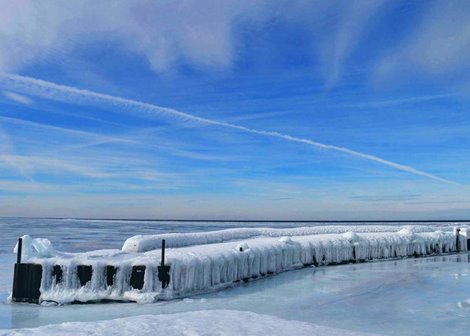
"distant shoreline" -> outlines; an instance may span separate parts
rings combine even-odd
[[[165,222],[211,222],[215,223],[219,222],[226,223],[450,223],[455,222],[459,223],[464,222],[470,222],[470,219],[444,220],[399,220],[269,220],[265,219],[261,220],[249,219],[238,219],[240,220],[232,219],[155,219],[109,218],[90,218],[82,217],[84,218],[58,217],[36,217],[14,216],[9,216],[1,217],[0,215],[0,219],[13,219],[17,218],[28,219],[64,220],[102,221],[120,221]]]

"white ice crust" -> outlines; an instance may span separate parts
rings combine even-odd
[[[56,253],[51,243],[48,239],[41,238],[37,238],[33,239],[29,235],[25,235],[21,237],[22,239],[22,259],[25,260],[32,258],[46,258],[54,256]],[[13,251],[16,255],[18,252],[18,242]]]
[[[0,336],[49,336],[62,335],[87,336],[91,335],[98,336],[110,336],[114,335],[129,336],[139,335],[144,336],[157,335],[174,336],[209,335],[240,336],[244,335],[309,336],[325,335],[336,336],[360,336],[373,335],[340,329],[321,326],[306,322],[287,320],[272,316],[243,311],[227,310],[204,310],[200,311],[160,315],[148,315],[93,322],[72,322],[55,325],[50,325],[34,328],[0,331]]]
[[[455,252],[457,239],[462,251],[466,250],[466,238],[462,235],[456,236],[449,226],[437,231],[435,227],[415,226],[400,227],[380,226],[339,226],[329,227],[330,233],[325,233],[325,227],[316,227],[289,229],[237,229],[200,233],[151,236],[137,236],[127,241],[122,250],[100,250],[77,254],[54,251],[51,245],[42,240],[23,237],[27,244],[22,256],[30,262],[43,265],[43,274],[41,286],[41,300],[62,303],[108,299],[146,302],[183,297],[233,286],[239,283],[310,265],[326,265],[339,263],[442,253]],[[168,239],[170,248],[166,251],[166,265],[170,266],[170,285],[162,291],[156,268],[160,265],[160,249],[149,249],[158,246],[156,237]],[[143,289],[139,290],[131,288],[129,281],[134,265],[142,265],[146,267]],[[93,269],[91,281],[81,288],[76,272],[76,265],[91,265]],[[105,270],[108,265],[118,267],[113,286],[106,286]],[[56,284],[51,274],[54,265],[60,265],[63,270],[63,282]],[[149,250],[146,252],[137,252],[128,249],[130,240],[139,250]]]
[[[136,235],[126,240],[122,248],[123,251],[130,252],[144,252],[161,248],[161,242],[165,238],[167,247],[182,247],[195,245],[219,243],[236,240],[249,239],[259,237],[271,237],[300,236],[321,234],[342,233],[354,231],[360,233],[383,232],[396,232],[406,227],[414,232],[428,232],[434,230],[431,226],[407,226],[385,225],[354,225],[350,226],[342,225],[340,226],[320,226],[278,229],[272,228],[243,228],[229,229],[217,231],[188,233],[173,233],[154,235]],[[446,227],[447,231],[453,228]]]

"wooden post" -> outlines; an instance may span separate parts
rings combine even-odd
[[[170,280],[170,276],[169,272],[170,270],[170,266],[165,266],[165,252],[166,242],[163,238],[162,243],[161,260],[161,264],[158,268],[158,278],[161,282],[162,284],[162,288],[166,288],[169,284]]]
[[[21,264],[22,254],[22,238],[19,238],[18,241],[17,258],[17,264]]]
[[[40,293],[40,288],[42,276],[42,266],[38,264],[25,263],[21,263],[22,251],[22,238],[18,239],[17,257],[17,261],[14,267],[12,298],[12,302],[20,302],[39,303]]]
[[[145,265],[138,265],[132,267],[132,271],[130,280],[130,284],[132,288],[141,290],[144,286],[145,277],[146,267]]]

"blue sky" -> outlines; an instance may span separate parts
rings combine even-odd
[[[0,1],[0,216],[135,218],[353,220],[368,219],[470,219],[470,2],[466,1],[150,1],[70,1],[59,4],[53,1]]]

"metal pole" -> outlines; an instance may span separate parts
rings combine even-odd
[[[19,238],[18,241],[17,258],[17,264],[21,264],[22,250],[22,238]]]
[[[169,284],[170,280],[170,276],[169,272],[170,270],[170,266],[165,266],[165,246],[166,241],[162,239],[161,265],[158,268],[158,277],[162,284],[162,289],[166,288]]]
[[[165,262],[165,239],[162,240],[162,245],[161,260],[161,266],[164,266]]]

